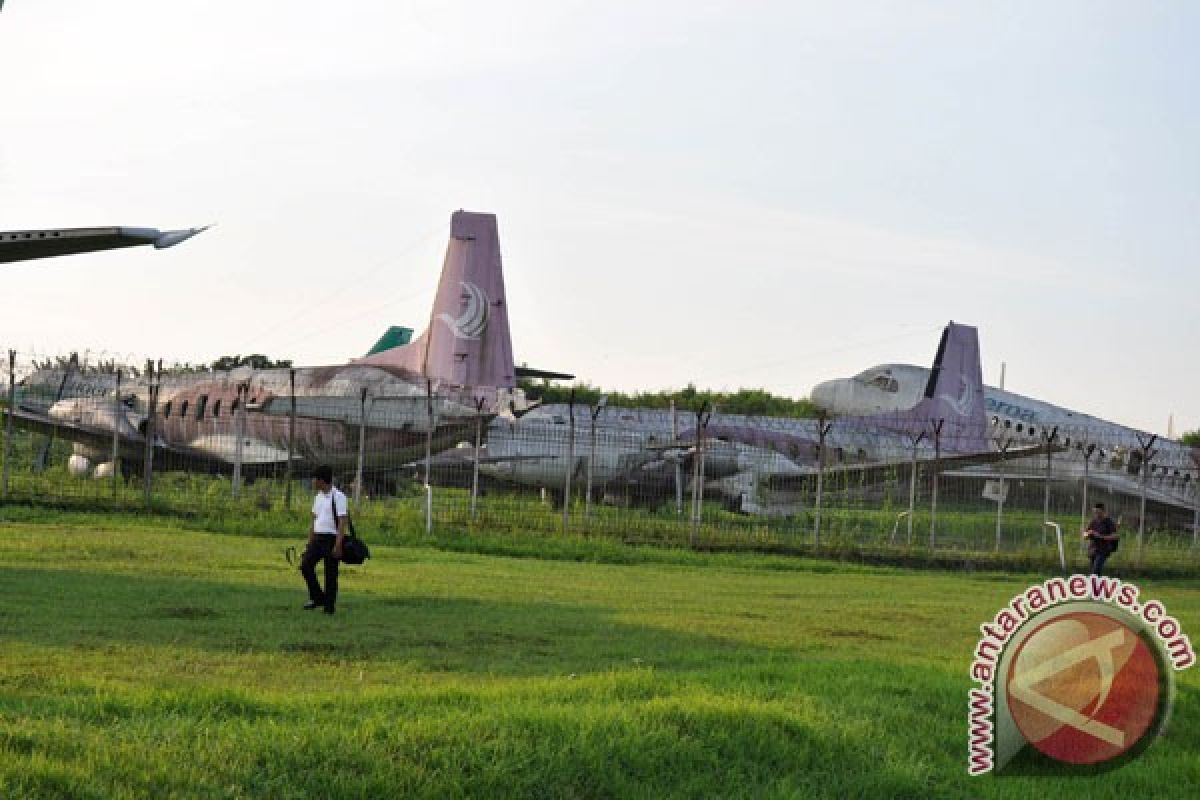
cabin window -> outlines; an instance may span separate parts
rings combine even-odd
[[[999,416],[991,416],[991,423],[992,427],[998,427],[1000,423]]]
[[[1016,428],[1016,432],[1018,433],[1022,433],[1023,431],[1023,423],[1017,423]]]
[[[1037,431],[1036,427],[1032,426],[1030,426],[1028,432],[1030,436],[1035,436]]]
[[[202,394],[198,397],[196,406],[195,417],[198,421],[202,419],[207,405],[208,396],[206,394]]]
[[[186,417],[188,409],[189,401],[185,399],[182,403],[180,410],[180,417]]]
[[[240,404],[240,398],[235,398],[231,406],[231,413],[234,414],[237,412]]]
[[[216,418],[220,416],[221,404],[221,399],[217,399],[214,404],[213,409],[213,417]]]
[[[165,418],[169,418],[172,406],[172,402],[168,400],[163,406],[162,415]]]
[[[1012,427],[1012,423],[1011,419],[1005,419],[1004,422],[1004,426],[1006,429],[1010,429]]]

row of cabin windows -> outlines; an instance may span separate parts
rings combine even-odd
[[[998,416],[993,416],[990,423],[994,428],[1002,425],[1006,429],[1013,429],[1015,423],[1010,419],[1001,420]],[[1017,434],[1024,433],[1031,437],[1036,436],[1037,430],[1035,426],[1030,426],[1026,429],[1023,423],[1017,422],[1014,427]],[[1151,465],[1151,474],[1158,474],[1166,477],[1172,475],[1170,467]],[[1140,464],[1140,457],[1136,452],[1131,454],[1131,461],[1136,457],[1137,463],[1130,470],[1136,472]],[[1108,454],[1105,449],[1101,448],[1096,451],[1101,461],[1107,458]],[[1176,469],[1172,476],[1178,478],[1183,476],[1186,481],[1190,476]],[[1064,446],[1068,448],[1072,447],[1072,439],[1068,436],[1063,441]],[[1085,443],[1076,441],[1074,445],[1076,450],[1083,451]],[[1118,458],[1124,463],[1124,457],[1118,448],[1117,455],[1113,458]]]
[[[203,420],[207,406],[208,395],[199,395],[194,408],[195,420]],[[212,418],[218,418],[221,414],[222,399],[218,398],[212,406]],[[180,405],[178,411],[178,417],[187,417],[189,406],[189,401],[185,399]],[[163,407],[162,414],[163,418],[170,418],[172,410],[172,401],[167,401]],[[240,400],[235,397],[230,408],[230,413],[236,413],[239,407]]]

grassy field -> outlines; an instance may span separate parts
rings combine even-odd
[[[1037,576],[900,570],[758,555],[707,554],[569,541],[545,558],[497,556],[488,540],[467,537],[415,546],[378,545],[367,567],[345,569],[338,616],[305,613],[302,581],[283,559],[284,539],[182,530],[179,520],[0,511],[0,604],[0,798],[752,797],[1193,797],[1200,778],[1200,671],[1183,673],[1171,729],[1138,761],[1096,778],[966,777],[967,665],[982,622]],[[1195,583],[1144,580],[1143,594],[1160,597],[1194,637],[1200,632],[1200,591]]]

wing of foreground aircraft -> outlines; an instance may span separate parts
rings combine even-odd
[[[111,451],[113,432],[110,426],[80,419],[75,421],[54,418],[44,413],[17,408],[11,412],[15,425],[20,429],[48,436],[58,436],[96,452],[107,454]],[[156,459],[163,453],[202,467],[219,471],[230,466],[234,443],[223,440],[229,437],[206,437],[203,446],[167,442],[161,437],[156,437],[154,445]],[[280,465],[287,463],[287,452],[264,442],[248,439],[242,453],[243,470]],[[145,456],[145,436],[142,432],[122,429],[118,438],[119,457],[130,463],[140,463]],[[0,420],[4,420],[10,412],[6,409],[0,409]]]
[[[7,263],[89,252],[145,245],[151,245],[156,249],[165,249],[180,243],[205,230],[210,226],[169,231],[136,227],[105,227],[31,230],[0,232],[0,263]]]

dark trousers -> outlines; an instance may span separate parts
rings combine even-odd
[[[339,560],[332,555],[336,541],[336,535],[318,534],[306,548],[301,561],[300,570],[306,582],[311,601],[330,609],[335,607],[338,585]],[[316,577],[315,566],[324,559],[325,587],[323,591]]]
[[[1097,549],[1089,553],[1090,568],[1091,574],[1100,575],[1104,565],[1111,553],[1105,550]]]

